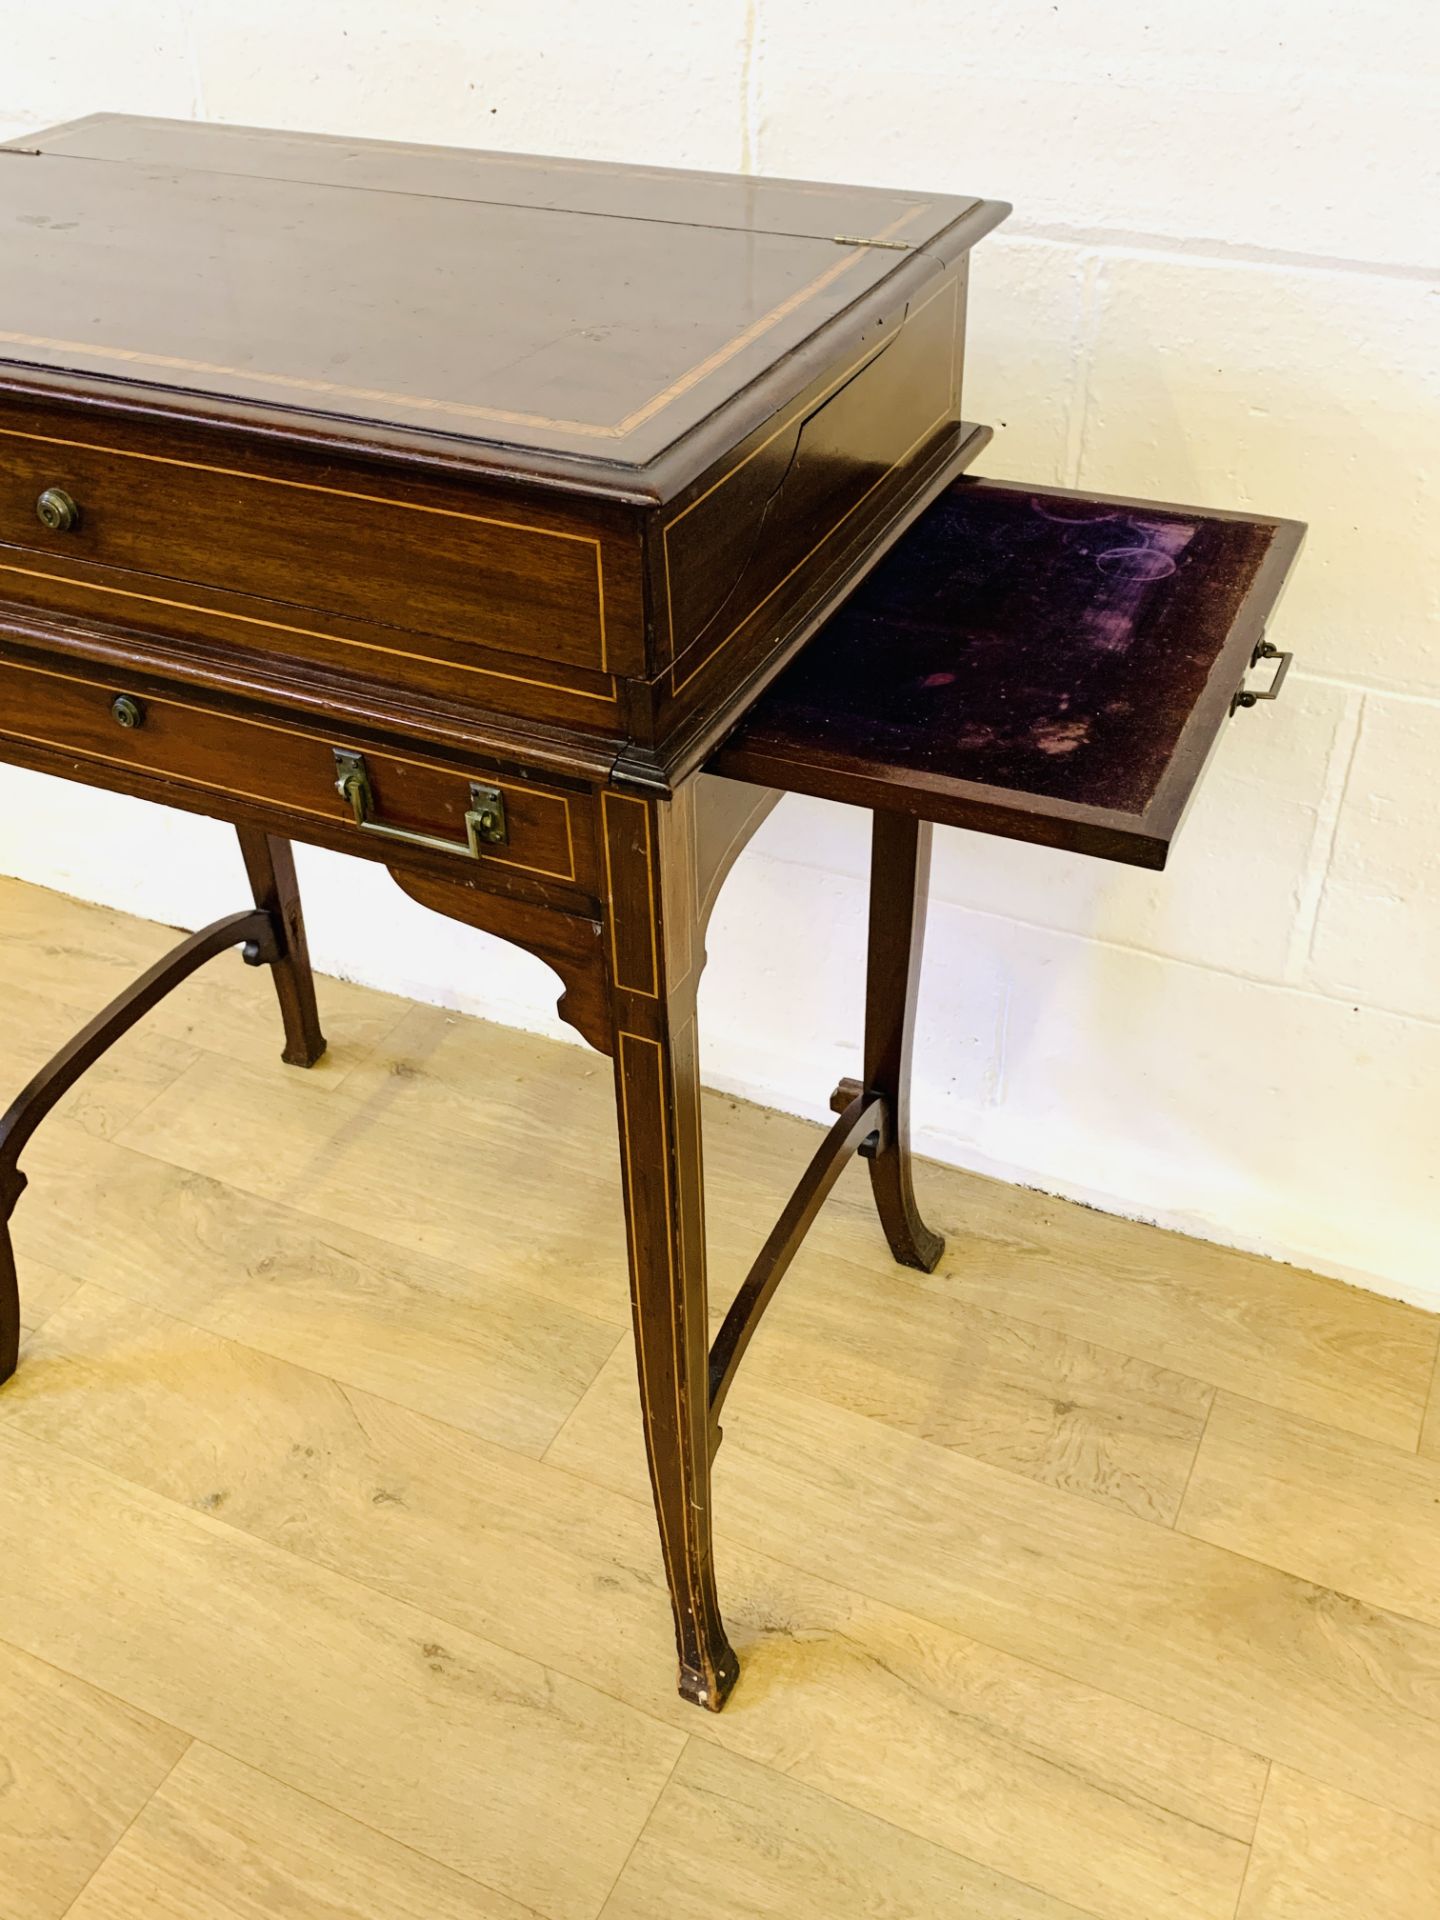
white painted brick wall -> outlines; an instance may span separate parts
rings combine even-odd
[[[998,424],[989,472],[1295,515],[1313,531],[1275,634],[1301,656],[1284,701],[1231,727],[1165,876],[1146,875],[960,834],[940,834],[915,1105],[921,1146],[948,1158],[1335,1272],[1440,1307],[1440,626],[1436,566],[1440,433],[1435,112],[1440,13],[1413,0],[1164,0],[1143,10],[1116,0],[1016,0],[980,8],[942,0],[747,0],[423,4],[72,0],[63,21],[11,2],[0,38],[0,134],[106,107],[414,139],[981,192],[1015,201],[1016,218],[977,253],[966,412]],[[716,919],[703,1001],[710,1079],[815,1115],[838,1073],[854,1070],[861,990],[865,821],[853,811],[790,800],[740,864]],[[241,875],[223,829],[122,801],[98,816],[80,788],[0,771],[0,868],[167,919],[195,921],[234,903]],[[422,913],[361,864],[308,854],[303,865],[320,963],[449,1004],[555,1032],[552,978],[530,957]]]

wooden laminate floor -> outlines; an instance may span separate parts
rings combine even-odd
[[[681,1705],[634,1406],[608,1063],[595,1056],[334,982],[321,982],[331,1056],[309,1076],[281,1067],[268,979],[225,959],[131,1035],[35,1139],[17,1223],[26,1333],[21,1372],[0,1394],[0,1920],[939,1920],[1433,1920],[1440,1908],[1440,1320],[1325,1280],[944,1169],[920,1168],[924,1209],[950,1243],[933,1278],[890,1265],[858,1166],[849,1171],[774,1305],[729,1405],[717,1474],[721,1585],[745,1674],[723,1717]],[[156,927],[0,881],[0,1052],[9,1089],[172,936]],[[812,1128],[707,1095],[713,1286],[722,1305],[811,1149]]]

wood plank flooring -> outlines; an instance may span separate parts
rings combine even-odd
[[[782,1289],[731,1398],[717,1471],[721,1588],[745,1672],[728,1711],[707,1717],[672,1694],[673,1647],[635,1412],[608,1063],[591,1054],[322,980],[332,1056],[309,1076],[282,1067],[269,979],[224,959],[127,1040],[35,1138],[15,1231],[23,1281],[23,1367],[0,1395],[0,1920],[980,1920],[1435,1920],[1440,1889],[1440,1320],[1332,1282],[931,1165],[918,1170],[923,1205],[950,1245],[933,1277],[889,1263],[859,1167],[848,1172]],[[172,936],[143,923],[0,880],[0,1097]],[[812,1148],[802,1122],[705,1096],[715,1302],[722,1307]]]

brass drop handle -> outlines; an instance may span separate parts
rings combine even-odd
[[[503,795],[497,787],[471,782],[469,789],[470,805],[463,817],[467,838],[460,842],[406,828],[385,824],[375,819],[375,803],[363,754],[336,749],[334,753],[337,791],[350,807],[357,826],[368,832],[410,845],[451,855],[458,854],[477,859],[481,857],[482,844],[503,844],[509,839]]]
[[[37,518],[50,531],[60,533],[72,531],[78,527],[81,517],[80,506],[70,494],[62,488],[48,487],[38,496],[35,509]]]
[[[1279,695],[1286,679],[1293,657],[1293,652],[1279,650],[1267,639],[1262,636],[1252,652],[1250,665],[1253,669],[1265,661],[1277,661],[1278,665],[1269,686],[1261,690],[1242,686],[1233,697],[1230,710],[1232,714],[1239,709],[1251,709],[1259,703],[1276,699]]]

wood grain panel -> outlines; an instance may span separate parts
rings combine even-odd
[[[1437,1345],[1436,1319],[1308,1276],[940,1168],[922,1169],[926,1205],[952,1236],[936,1275],[895,1275],[860,1181],[842,1186],[777,1302],[730,1403],[717,1468],[717,1552],[744,1676],[724,1716],[700,1716],[664,1688],[672,1633],[634,1404],[605,1064],[577,1051],[338,986],[352,1052],[329,1082],[226,1062],[206,1049],[199,1005],[116,1053],[116,1080],[36,1137],[17,1241],[39,1320],[0,1410],[0,1917],[83,1920],[413,1919],[467,1912],[503,1920],[909,1914],[1073,1920],[1429,1920],[1440,1878],[1440,1626],[1416,1616],[1427,1601],[1433,1464],[1420,1431]],[[170,933],[5,882],[0,901],[0,1045],[19,1063],[172,939]],[[711,1099],[709,1209],[719,1293],[742,1268],[814,1129]],[[256,975],[216,976],[216,1043],[243,1048]],[[1165,1524],[1204,1396],[1220,1387],[1178,1532]],[[431,1251],[436,1189],[454,1184],[459,1221],[446,1262]],[[273,1009],[256,1000],[252,1017],[274,1053]]]
[[[1440,1902],[1440,1831],[1403,1818],[1336,1788],[1322,1785],[1290,1769],[1277,1767],[1272,1772],[1254,1845],[1254,1855],[1235,1920],[1381,1920],[1431,1920]]]
[[[587,850],[584,809],[576,796],[539,786],[480,762],[464,770],[364,747],[344,725],[326,734],[215,710],[196,703],[140,696],[141,724],[122,727],[111,711],[116,697],[133,693],[123,676],[90,679],[0,658],[0,736],[77,754],[93,779],[115,766],[151,773],[212,793],[220,805],[235,800],[275,807],[363,837],[368,852],[377,837],[354,823],[349,805],[337,791],[336,748],[361,752],[370,778],[378,823],[440,839],[457,860],[568,885],[582,878],[578,862]],[[478,862],[469,854],[465,825],[472,779],[499,788],[506,807],[507,835],[503,843],[482,843]]]
[[[1395,1445],[1414,1448],[1436,1355],[1435,1316],[1313,1273],[1090,1211],[975,1176],[946,1174],[948,1197],[934,1222],[951,1244],[938,1274],[968,1301],[1106,1344],[1270,1405]]]
[[[347,142],[327,161],[322,138],[234,129],[222,164],[152,123],[112,121],[99,137],[170,154],[160,165],[86,161],[62,136],[33,135],[6,156],[3,272],[15,291],[0,349],[21,367],[65,370],[71,381],[126,380],[177,413],[219,400],[290,419],[290,433],[403,438],[435,458],[490,464],[500,452],[532,469],[618,488],[667,450],[702,440],[685,477],[700,469],[712,434],[731,443],[797,394],[815,337],[834,333],[854,309],[894,311],[893,284],[914,285],[990,229],[1009,208],[952,197],[888,194],[643,168],[580,172],[567,161],[432,150],[417,168],[380,143]],[[145,274],[117,272],[116,261],[144,258]],[[520,190],[496,195],[491,180],[510,178]]]
[[[399,707],[408,730],[416,713],[447,738],[465,738],[477,725],[558,724],[571,735],[568,759],[581,760],[595,736],[611,739],[619,730],[618,698],[614,678],[473,648],[461,660],[453,644],[435,639],[417,646],[405,633],[333,615],[323,617],[199,584],[173,583],[74,561],[61,565],[47,555],[0,551],[0,618],[32,644],[38,630],[59,664],[80,660],[82,668],[98,655],[132,673],[184,679],[204,692],[242,687],[273,703],[306,702],[325,717],[339,711],[373,718],[377,710],[393,727]]]
[[[86,1882],[185,1751],[189,1736],[0,1641],[0,1916],[5,1920],[61,1920]]]
[[[719,1467],[726,1535],[1041,1664],[1338,1784],[1363,1771],[1377,1797],[1413,1817],[1440,1820],[1440,1629],[1369,1606],[1197,1540],[903,1436],[880,1423],[751,1383],[742,1377],[729,1406]],[[546,1459],[637,1495],[643,1486],[625,1370],[610,1362],[568,1423]]]
[[[128,1299],[301,1367],[323,1363],[327,1376],[397,1401],[524,1454],[540,1454],[622,1335],[616,1321],[596,1319],[519,1284],[488,1260],[465,1268],[399,1249],[350,1223],[318,1222],[285,1207],[52,1122],[26,1154],[32,1182],[15,1228],[22,1257],[22,1319],[39,1328],[82,1279],[98,1281]],[[47,1277],[42,1248],[69,1266]]]
[[[810,1234],[745,1361],[745,1377],[809,1393],[1025,1475],[1170,1523],[1177,1509],[1213,1392],[1208,1384],[1066,1333],[969,1305],[946,1278],[929,1283],[884,1262],[861,1167],[847,1173]],[[602,1135],[609,1120],[604,1080],[583,1057],[559,1058],[544,1076],[527,1071],[526,1045],[504,1030],[423,1007],[405,1018],[350,1075],[345,1090],[356,1099],[383,1099],[392,1123],[407,1130],[513,1130]],[[815,1143],[813,1127],[791,1117],[707,1092],[703,1100],[713,1304],[722,1311],[745,1275],[768,1218],[778,1214]],[[952,1177],[922,1169],[927,1185]]]
[[[24,1017],[57,1046],[179,940],[177,930],[6,878],[0,878],[0,965],[9,995],[26,1008]],[[118,1051],[88,1073],[74,1097],[82,1102],[125,1062],[161,1058],[159,1042],[172,1043],[170,1057],[184,1065],[203,1047],[269,1071],[279,1054],[273,991],[265,970],[246,967],[237,956],[223,956],[164,1000]],[[324,1058],[305,1075],[310,1089],[333,1089],[408,1011],[411,1002],[326,975],[319,983],[328,1047]],[[234,872],[234,906],[244,906],[247,882],[232,836],[215,827],[215,863]]]
[[[28,1258],[25,1263],[24,1280],[20,1300],[21,1338],[42,1326],[47,1318],[72,1296],[80,1285],[80,1281],[36,1258]]]
[[[1364,1601],[1440,1626],[1440,1463],[1222,1393],[1217,1397],[1177,1524],[1183,1531]]]
[[[655,1660],[665,1664],[668,1612],[647,1506],[481,1444],[416,1414],[190,1329],[89,1286],[37,1341],[8,1395],[15,1424],[132,1480],[608,1691],[687,1731],[698,1718],[655,1682]],[[731,1611],[745,1635],[746,1690],[723,1716],[701,1720],[698,1733],[772,1766],[785,1767],[854,1807],[1077,1902],[1107,1920],[1229,1920],[1264,1775],[1253,1757],[1118,1701],[727,1544],[739,1580]]]
[[[454,493],[444,504],[396,479],[389,492],[364,473],[330,469],[279,477],[227,466],[219,447],[204,461],[177,450],[157,454],[153,435],[142,448],[128,447],[113,428],[79,421],[66,431],[36,431],[23,414],[0,411],[0,559],[19,559],[6,548],[40,553],[61,567],[80,560],[164,582],[190,581],[273,602],[445,638],[469,646],[604,672],[610,670],[601,541],[592,531],[528,520],[519,504],[504,511]],[[36,500],[49,487],[63,488],[81,507],[80,523],[69,532],[51,533],[37,519]],[[636,635],[620,653],[634,666]]]
[[[694,1743],[687,1750],[602,1912],[601,1920],[740,1920],[740,1916],[764,1915],[767,1920],[887,1920],[890,1915],[945,1915],[947,1920],[1087,1920],[1080,1910],[893,1829],[886,1823],[838,1806],[826,1796]]]
[[[124,1045],[102,1059],[61,1101],[56,1113],[68,1116],[87,1132],[106,1138],[115,1135],[172,1081],[201,1057],[198,1048],[182,1040],[143,1028],[127,1038]],[[0,1000],[0,1112],[27,1083],[98,1007],[70,1007],[19,986],[7,990]]]
[[[390,1245],[465,1265],[516,1217],[529,1221],[526,1246],[515,1246],[507,1270],[512,1281],[621,1327],[628,1321],[623,1222],[616,1198],[618,1155],[610,1137],[551,1138],[540,1153],[534,1131],[497,1132],[486,1140],[482,1165],[473,1132],[436,1128],[424,1138],[379,1127],[375,1110],[338,1092],[313,1094],[303,1081],[287,1085],[282,1102],[273,1098],[274,1081],[217,1059],[200,1061],[173,1102],[162,1094],[124,1135],[125,1144],[321,1220],[352,1226],[358,1217]]]
[[[559,1920],[591,1920],[670,1772],[682,1738],[582,1685],[563,1679],[416,1609],[381,1598],[350,1581],[147,1493],[21,1434],[12,1423],[0,1428],[0,1604],[11,1639],[38,1658],[55,1657],[80,1676],[431,1857]]]
[[[66,1920],[256,1920],[446,1920],[534,1920],[533,1911],[246,1767],[196,1742],[84,1890]]]
[[[1419,1450],[1425,1457],[1440,1459],[1440,1357],[1437,1357],[1434,1379],[1432,1383],[1426,1415],[1423,1421]]]
[[[146,166],[195,167],[274,179],[302,179],[346,187],[399,191],[581,212],[828,238],[837,230],[872,235],[915,206],[916,196],[892,189],[695,171],[579,158],[551,158],[387,140],[359,139],[290,130],[269,132],[257,140],[253,129],[218,123],[97,113],[49,130],[43,135],[44,149]],[[919,227],[913,239],[934,238],[934,227]],[[934,220],[949,210],[944,202],[929,209]],[[37,144],[32,135],[15,143],[23,147]]]

